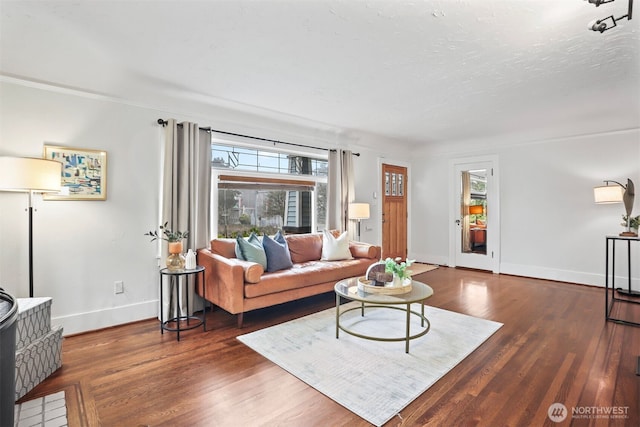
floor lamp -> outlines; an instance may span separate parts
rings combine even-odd
[[[349,219],[353,219],[357,221],[357,241],[360,241],[361,223],[361,219],[369,219],[370,215],[370,207],[368,203],[350,203],[348,209],[348,215]]]
[[[0,156],[0,191],[25,192],[29,193],[29,204],[28,208],[29,222],[29,233],[28,237],[29,253],[29,297],[34,297],[33,277],[33,193],[59,192],[61,188],[61,178],[62,164],[57,161],[33,158],[8,157]]]

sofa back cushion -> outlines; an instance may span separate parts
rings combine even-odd
[[[310,261],[320,260],[322,252],[322,234],[294,234],[285,236],[291,257],[292,262],[295,264]]]
[[[235,248],[236,246],[236,239],[227,238],[222,238],[220,239],[213,239],[211,242],[211,253],[217,254],[226,258],[236,258]]]

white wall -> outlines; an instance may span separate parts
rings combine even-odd
[[[156,122],[158,118],[176,118],[235,132],[298,143],[329,147],[344,146],[363,153],[357,162],[358,180],[365,180],[364,188],[370,185],[369,168],[375,168],[375,159],[382,153],[369,148],[375,144],[385,145],[385,141],[364,141],[361,135],[342,133],[323,125],[314,127],[293,118],[291,123],[213,107],[200,109],[193,105],[179,105],[172,111],[152,107],[131,105],[122,100],[39,85],[0,81],[0,154],[41,158],[45,142],[66,146],[105,150],[108,157],[107,201],[44,201],[37,195],[35,199],[34,230],[34,295],[53,297],[52,317],[54,323],[62,325],[66,335],[156,316],[158,300],[157,248],[143,233],[158,225],[158,202],[162,129]],[[0,286],[16,297],[28,297],[28,238],[27,193],[0,193]],[[114,281],[124,281],[125,293],[114,295]],[[199,110],[198,115],[177,112]]]
[[[410,213],[409,256],[422,261],[447,264],[449,249],[449,160],[470,155],[498,154],[501,168],[501,189],[502,247],[501,272],[599,285],[604,281],[604,235],[619,233],[622,205],[593,205],[592,188],[604,179],[624,180],[629,176],[640,188],[640,134],[639,130],[520,145],[468,150],[482,145],[444,145],[441,150],[418,153],[392,141],[366,134],[358,134],[294,119],[289,122],[215,107],[201,108],[193,104],[175,105],[171,109],[130,104],[122,100],[37,85],[0,81],[0,155],[41,157],[44,142],[108,151],[107,201],[44,201],[36,195],[34,221],[34,271],[36,296],[53,296],[53,321],[70,334],[152,317],[157,314],[158,287],[156,247],[142,234],[158,223],[158,191],[162,128],[155,123],[158,118],[176,118],[241,133],[319,146],[346,147],[362,154],[355,162],[356,200],[372,203],[372,218],[363,222],[361,240],[380,244],[379,200],[373,199],[373,191],[380,192],[379,164],[383,161],[409,165]],[[0,193],[0,286],[16,297],[28,296],[27,194]],[[124,280],[125,294],[114,295],[115,280]],[[637,283],[640,258],[635,254],[633,275]],[[640,214],[637,201],[634,215]]]
[[[413,206],[414,232],[417,236],[412,247],[412,256],[428,262],[448,264],[450,218],[447,208],[449,201],[449,160],[476,155],[496,154],[499,158],[500,176],[501,257],[499,266],[502,273],[603,286],[605,266],[605,235],[616,235],[624,229],[619,224],[625,211],[622,205],[596,205],[593,201],[593,186],[602,185],[602,180],[611,179],[625,183],[629,177],[639,186],[640,182],[640,129],[508,146],[496,144],[492,149],[476,150],[477,145],[456,146],[456,151],[424,152],[414,163],[413,189],[420,194]],[[636,289],[640,284],[640,243],[632,249],[632,275]],[[617,254],[617,274],[626,274],[626,253],[620,245]],[[633,216],[640,215],[640,196],[637,196]]]

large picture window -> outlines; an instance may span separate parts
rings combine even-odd
[[[251,231],[272,235],[280,228],[289,234],[304,233],[323,230],[326,223],[326,183],[329,163],[325,159],[304,154],[287,153],[227,145],[213,141],[212,146],[212,156],[213,178],[212,193],[214,219],[213,230],[218,237],[235,237],[239,235],[247,236]]]

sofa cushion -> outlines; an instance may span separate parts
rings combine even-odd
[[[329,230],[323,230],[323,244],[321,254],[321,260],[328,261],[335,261],[339,260],[352,259],[353,257],[349,248],[349,241],[348,232],[344,232],[336,238]]]
[[[236,254],[238,258],[260,264],[266,271],[267,267],[267,260],[265,252],[263,248],[262,243],[255,233],[251,233],[248,240],[238,236],[236,240],[237,244],[236,249]]]
[[[211,240],[211,252],[222,256],[226,258],[237,258],[235,252],[235,248],[237,243],[235,239],[227,238],[223,238],[219,239],[215,239]]]
[[[322,236],[316,233],[314,234],[297,234],[285,236],[290,253],[292,262],[295,264],[309,261],[320,260],[322,249]]]
[[[282,235],[280,231],[278,231],[272,240],[268,235],[264,234],[262,241],[262,243],[267,259],[267,272],[273,272],[285,269],[291,268],[293,265],[286,240]]]
[[[295,263],[291,269],[277,271],[277,272],[263,274],[259,283],[251,284],[245,284],[245,298],[252,298],[274,293],[288,291],[293,289],[325,283],[335,283],[340,280],[348,277],[363,276],[368,266],[375,261],[371,259],[360,258],[356,259],[337,261],[310,261],[303,263]]]

